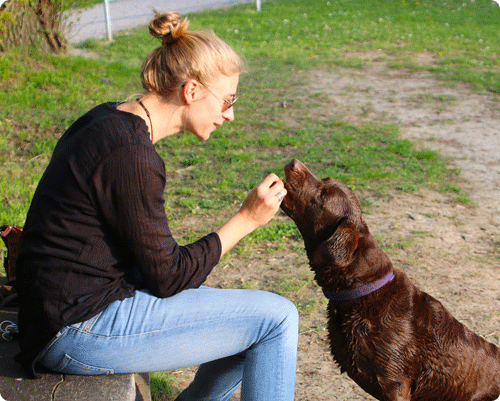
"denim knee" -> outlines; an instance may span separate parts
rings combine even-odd
[[[287,320],[292,324],[298,328],[299,314],[298,310],[295,304],[291,301],[287,299],[282,297],[282,313],[285,314]]]
[[[268,298],[265,304],[267,314],[272,316],[277,322],[280,322],[280,325],[285,325],[292,329],[298,329],[299,318],[299,314],[297,308],[294,303],[287,299],[277,294],[265,292]]]

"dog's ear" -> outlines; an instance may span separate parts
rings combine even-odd
[[[351,223],[347,222],[343,222],[330,237],[321,243],[312,253],[310,260],[311,266],[336,265],[334,266],[344,267],[350,264],[352,261],[354,253],[357,249],[360,236],[358,229]]]

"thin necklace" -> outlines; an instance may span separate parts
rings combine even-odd
[[[149,112],[140,99],[137,99],[138,104],[143,108],[150,122],[151,131],[150,138],[151,142],[153,142],[153,127],[151,117]]]

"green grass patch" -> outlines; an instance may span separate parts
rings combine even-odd
[[[172,400],[175,395],[172,386],[175,382],[171,372],[150,372],[150,382],[151,394],[152,400],[157,401],[167,401]]]
[[[375,1],[347,0],[317,1],[313,6],[301,0],[264,1],[262,13],[257,14],[251,4],[238,7],[237,12],[229,13],[221,9],[196,15],[196,26],[210,27],[240,50],[249,60],[261,63],[266,60],[303,66],[308,66],[325,64],[361,68],[370,57],[386,57],[396,66],[433,71],[446,78],[474,83],[481,87],[494,91],[499,91],[500,7],[491,0],[453,0],[444,2],[404,0],[400,1],[388,0]],[[423,53],[431,55],[428,62],[422,63],[417,56]],[[219,18],[222,14],[225,19],[221,28]],[[381,52],[382,56],[372,54]]]

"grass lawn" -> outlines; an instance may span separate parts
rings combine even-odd
[[[326,120],[312,118],[314,109],[322,100],[304,85],[311,71],[335,69],[339,66],[362,70],[367,62],[365,55],[375,52],[395,69],[427,70],[444,80],[468,82],[479,91],[500,92],[500,7],[491,0],[444,0],[440,1],[386,0],[319,0],[313,3],[299,0],[270,0],[262,2],[262,11],[258,14],[253,3],[189,15],[192,29],[210,29],[232,45],[247,60],[247,72],[241,77],[235,121],[220,128],[208,142],[201,143],[192,135],[186,134],[170,137],[156,145],[166,162],[168,182],[165,194],[167,213],[181,243],[196,239],[227,219],[251,188],[270,171],[282,176],[283,165],[294,157],[306,162],[318,176],[332,176],[357,189],[369,188],[382,197],[388,188],[411,191],[423,186],[443,191],[459,191],[452,183],[456,172],[449,170],[445,161],[437,152],[415,146],[411,141],[399,138],[399,125],[377,120],[365,125],[354,125],[340,119]],[[22,225],[33,193],[58,138],[75,119],[92,107],[104,101],[122,100],[141,91],[138,72],[142,58],[159,43],[143,28],[114,35],[114,43],[90,40],[80,46],[97,56],[92,59],[68,55],[43,55],[32,49],[19,49],[0,56],[0,217],[0,224],[12,223]],[[291,222],[275,221],[244,239],[242,247],[253,241],[281,241],[299,235]],[[153,376],[154,399],[161,400],[170,380],[164,373]],[[433,54],[435,60],[428,64],[417,62],[421,54]],[[198,222],[185,227],[186,218]]]

